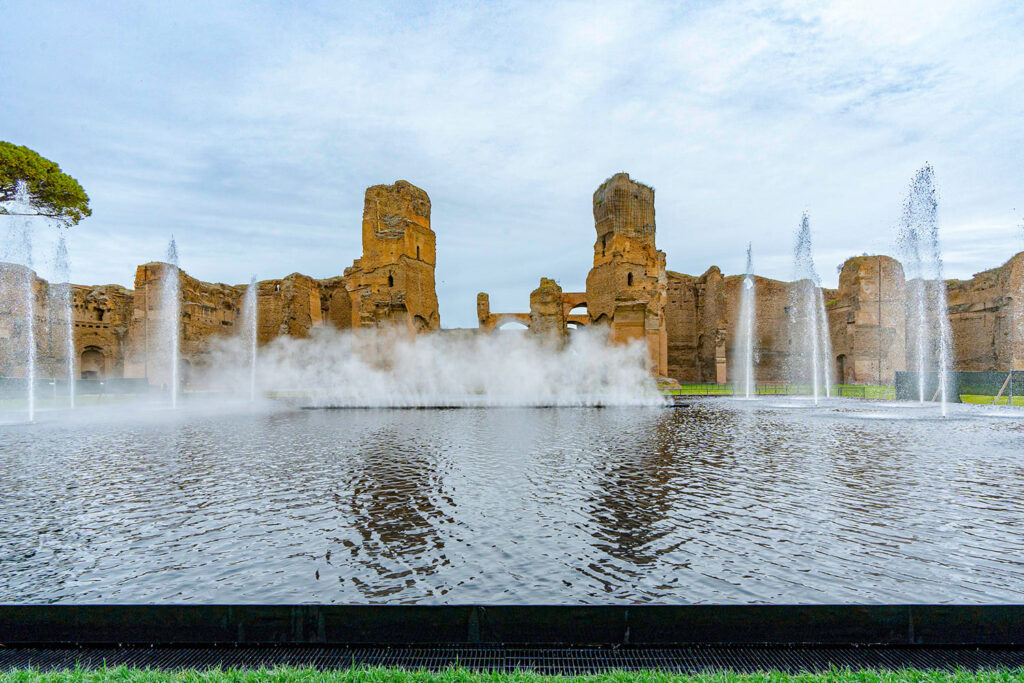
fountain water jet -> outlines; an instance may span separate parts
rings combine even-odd
[[[243,333],[248,345],[249,355],[249,401],[255,401],[256,393],[257,347],[258,317],[258,288],[255,274],[246,290],[243,305],[243,318],[245,322]]]
[[[26,267],[24,279],[24,295],[27,354],[26,367],[28,414],[29,423],[35,420],[35,387],[37,354],[35,334],[35,300],[33,288],[34,275],[32,268],[32,242],[31,223],[28,219],[24,219],[22,229],[22,251]]]
[[[904,207],[898,238],[899,249],[909,281],[914,283],[912,289],[914,317],[917,323],[915,343],[919,401],[923,404],[926,400],[925,389],[928,369],[933,363],[938,375],[938,392],[943,417],[948,414],[949,387],[949,372],[951,364],[952,346],[944,272],[938,235],[937,200],[934,184],[934,171],[930,164],[926,164],[915,175],[910,185]]]
[[[63,328],[65,338],[66,368],[67,374],[69,407],[74,409],[76,401],[75,372],[75,353],[72,290],[70,282],[70,264],[65,236],[62,232],[58,241],[54,261],[54,268],[58,282],[57,286],[57,298],[60,303],[59,311],[63,319],[54,320],[55,325]],[[58,311],[53,310],[54,315]]]
[[[164,336],[168,341],[170,349],[170,396],[172,409],[177,407],[179,384],[179,361],[181,305],[178,249],[172,235],[167,252],[167,262],[170,266],[167,271],[163,285],[161,306],[164,317]]]
[[[2,274],[2,289],[11,293],[12,302],[20,297],[24,311],[22,322],[25,342],[25,368],[27,411],[29,423],[34,421],[36,404],[35,387],[37,355],[35,328],[35,306],[32,237],[33,223],[29,217],[30,201],[27,185],[23,182],[18,182],[14,200],[8,203],[15,211],[8,215],[18,216],[11,225],[5,243],[3,258],[11,260],[24,266],[23,273],[17,268],[4,268]]]
[[[737,344],[740,355],[740,363],[742,370],[742,379],[745,398],[750,399],[754,396],[754,363],[755,309],[756,300],[755,285],[753,278],[752,253],[752,245],[748,243],[745,275],[742,283],[737,336]]]
[[[797,339],[801,347],[797,355],[799,367],[790,368],[793,384],[809,380],[814,403],[818,404],[822,396],[830,399],[831,393],[832,374],[830,370],[832,353],[830,335],[819,276],[814,265],[809,217],[806,211],[802,217],[800,227],[797,232],[794,259],[795,282],[791,291],[791,323],[797,326]]]

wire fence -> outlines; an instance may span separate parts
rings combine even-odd
[[[669,395],[692,396],[740,396],[745,394],[744,385],[737,383],[685,383],[666,391]],[[896,399],[895,387],[891,385],[844,385],[830,385],[828,395],[839,397],[874,399]],[[807,384],[765,383],[754,385],[754,394],[760,396],[791,395],[814,395],[813,385]]]
[[[946,387],[951,400],[975,403],[992,403],[1020,405],[1024,392],[1024,371],[1016,370],[1007,371],[953,371],[948,374]],[[922,395],[925,400],[934,400],[941,390],[940,375],[936,372],[921,373],[909,371],[897,371],[895,375],[895,385],[897,397],[902,400],[919,400]]]

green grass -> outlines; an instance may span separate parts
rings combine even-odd
[[[893,385],[832,385],[832,395],[842,397],[895,400],[895,389]],[[737,386],[735,393],[733,384],[691,383],[681,385],[680,389],[662,390],[664,395],[694,396],[731,396],[742,392],[741,388]],[[780,385],[756,385],[756,393],[761,396],[781,395],[809,395],[812,391],[810,386],[778,384]],[[970,395],[964,394],[959,397],[963,403],[993,405],[994,395]],[[1024,396],[1014,396],[1012,406],[1024,406]],[[1009,397],[1004,395],[994,405],[1010,405]]]
[[[142,398],[148,398],[148,395],[132,394],[112,394],[81,394],[76,396],[76,406],[82,407],[87,406],[129,403],[135,402]],[[60,409],[68,407],[68,398],[66,392],[61,391],[55,400],[50,390],[44,389],[36,393],[36,407],[41,410],[56,408]],[[0,409],[18,410],[27,408],[27,399],[23,397],[6,397],[0,399]]]
[[[996,397],[983,395],[960,395],[962,403],[993,405],[1009,405],[1010,401],[1008,396],[1004,395],[996,403],[992,403]],[[1013,396],[1013,406],[1024,406],[1024,396]]]
[[[357,668],[333,671],[322,671],[311,668],[286,668],[239,670],[187,670],[175,672],[119,667],[94,670],[75,670],[47,673],[25,670],[0,672],[0,683],[94,683],[107,682],[140,683],[168,683],[181,681],[191,683],[527,683],[673,683],[1009,683],[1024,682],[1024,669],[976,672],[940,672],[913,670],[889,671],[862,671],[834,670],[826,673],[790,675],[778,672],[743,674],[724,672],[684,675],[653,671],[633,672],[616,672],[574,677],[555,677],[526,672],[500,673],[476,673],[461,669],[451,669],[438,673],[387,668]]]
[[[742,392],[741,388],[730,383],[723,384],[703,383],[688,383],[680,385],[680,389],[664,390],[665,395],[698,396],[731,396]],[[831,385],[832,396],[839,396],[874,399],[895,399],[895,387],[891,385]],[[813,389],[810,385],[770,384],[766,385],[756,385],[756,394],[761,396],[784,395],[810,395]]]

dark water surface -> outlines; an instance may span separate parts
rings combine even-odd
[[[934,410],[846,401],[811,410],[778,403],[706,400],[688,409],[524,409],[296,411],[205,416],[196,408],[173,418],[154,414],[144,420],[80,411],[73,422],[45,417],[40,425],[0,426],[0,602],[649,603],[1024,602],[1024,412],[958,407],[952,420],[933,419]]]

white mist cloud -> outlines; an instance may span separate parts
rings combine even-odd
[[[260,349],[256,374],[259,391],[303,405],[323,407],[574,406],[656,406],[665,403],[646,369],[646,350],[642,344],[613,346],[606,344],[606,330],[580,330],[573,333],[567,346],[557,348],[531,335],[499,332],[489,335],[422,335],[412,338],[382,331],[353,333],[324,329],[307,339],[281,337]],[[215,389],[235,388],[242,395],[249,394],[249,365],[243,339],[231,339],[213,353],[205,375],[196,381]]]

